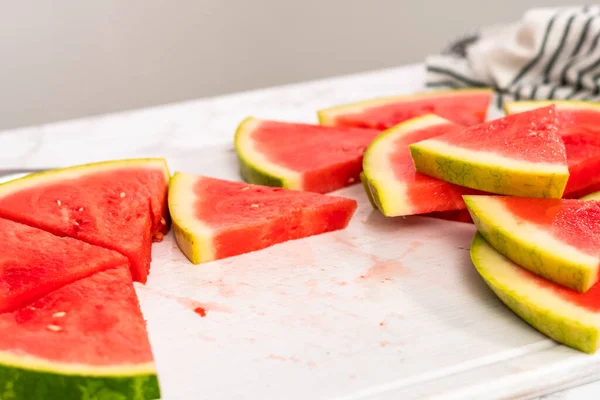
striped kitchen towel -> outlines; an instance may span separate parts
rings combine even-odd
[[[504,100],[527,100],[568,99],[594,101],[600,101],[600,5],[591,6],[533,9],[526,12],[521,20],[513,24],[477,29],[454,42],[440,54],[428,57],[426,61],[427,71],[427,87],[434,88],[491,87],[497,91],[499,104]]]

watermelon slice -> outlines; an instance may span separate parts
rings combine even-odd
[[[458,210],[466,208],[461,195],[475,191],[416,172],[413,164],[408,146],[413,143],[446,134],[463,132],[464,127],[436,115],[431,114],[413,118],[383,132],[368,148],[363,161],[365,182],[378,209],[386,216],[401,216],[449,210]]]
[[[39,228],[60,236],[69,236],[99,246],[118,251],[129,258],[133,276],[136,281],[145,282],[150,268],[152,239],[160,240],[168,228],[167,195],[169,173],[164,159],[135,159],[97,163],[34,174],[0,185],[0,217],[8,219]]]
[[[96,273],[63,287],[14,312],[0,315],[0,392],[3,400],[64,399],[153,399],[161,397],[151,349],[143,319],[127,265]]]
[[[99,247],[93,246],[75,239],[58,237],[41,230],[0,218],[0,241],[2,248],[0,255],[0,313],[17,309],[60,287],[100,271],[122,265],[128,265],[128,259],[116,252]]]
[[[525,321],[542,333],[558,342],[587,353],[595,353],[599,346],[600,330],[600,285],[595,286],[585,293],[579,293],[570,289],[546,280],[518,266],[500,254],[477,233],[471,245],[471,258],[479,274],[505,305]]]
[[[326,193],[358,182],[364,151],[380,131],[371,129],[326,127],[316,125],[262,120],[250,117],[244,120],[237,129],[235,140],[235,148],[238,155],[242,177],[249,183],[322,193]]]
[[[460,89],[462,90],[436,91],[404,96],[381,98],[319,110],[318,114],[320,125],[335,126],[344,126],[366,128],[372,128],[382,130],[388,129],[402,122],[415,117],[433,113],[456,123],[467,126],[479,124],[485,120],[493,91],[489,89]]]
[[[555,105],[558,119],[558,131],[562,138],[565,146],[570,175],[565,192],[569,197],[578,197],[590,186],[600,184],[600,104],[580,101],[520,101],[518,102],[506,102],[505,107],[506,114],[512,114],[550,105]]]
[[[512,115],[476,126],[469,127],[460,132],[454,132],[408,145],[417,171],[421,173],[459,185],[491,193],[529,197],[561,198],[569,176],[564,145],[557,131],[556,113],[553,106],[547,107]]]
[[[197,264],[262,249],[278,243],[345,228],[357,207],[356,201],[349,199],[308,192],[302,192],[210,178],[181,173],[176,173],[171,180],[169,195],[169,208],[172,216],[174,233],[179,247],[192,263]]]
[[[514,262],[536,274],[554,282],[581,292],[587,291],[597,282],[600,263],[600,202],[571,199],[536,199],[501,196],[463,196],[469,211],[480,233],[496,250]]]

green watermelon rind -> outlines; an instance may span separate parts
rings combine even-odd
[[[560,343],[589,354],[595,353],[598,347],[600,333],[597,327],[572,318],[568,315],[562,315],[551,309],[545,307],[541,304],[536,304],[535,299],[531,299],[525,294],[515,291],[508,285],[502,283],[488,271],[489,256],[496,254],[502,257],[480,234],[476,233],[471,245],[470,253],[472,262],[482,278],[490,288],[503,303],[525,322],[543,334]],[[503,258],[503,262],[511,262]]]
[[[409,146],[413,161],[418,172],[458,185],[478,190],[497,194],[536,198],[562,198],[569,176],[566,164],[564,173],[550,172],[545,173],[541,171],[534,173],[505,167],[495,164],[487,164],[461,159],[449,154],[441,154],[430,149],[420,141]]]
[[[361,183],[369,201],[369,202],[374,209],[378,209],[378,207],[376,203],[373,195],[371,192],[370,186],[367,178],[364,172],[361,172],[359,175]]]
[[[600,200],[600,191],[592,193],[591,193],[584,196],[579,199],[581,200],[587,201],[590,200]]]
[[[252,162],[246,154],[243,144],[243,137],[252,134],[248,127],[253,122],[257,119],[253,117],[246,117],[238,126],[235,133],[234,146],[242,179],[247,183],[273,187],[280,187],[290,189],[302,189],[293,185],[289,185],[284,177],[277,176],[270,172],[265,167]]]
[[[154,163],[158,164],[160,163],[164,171],[165,177],[168,183],[170,178],[170,174],[165,158],[135,158],[133,159],[126,159],[112,160],[82,164],[74,166],[37,172],[0,184],[0,196],[5,195],[4,191],[9,191],[10,189],[19,190],[24,186],[33,186],[38,183],[42,183],[50,182],[54,180],[61,180],[66,178],[65,176],[74,178],[83,176],[87,174],[99,171],[104,171],[117,170],[125,166],[134,166],[145,167]]]
[[[538,248],[533,244],[523,240],[514,232],[506,229],[494,223],[493,216],[477,203],[478,196],[471,196],[465,195],[463,198],[473,221],[479,232],[487,242],[498,252],[516,264],[529,271],[548,280],[575,290],[579,292],[586,292],[595,282],[594,275],[586,265],[581,265],[563,258],[556,254],[552,254]]]
[[[160,387],[156,372],[142,372],[134,374],[94,375],[81,375],[69,373],[61,373],[59,365],[54,371],[32,369],[3,364],[0,357],[0,399],[5,400],[57,399],[64,400],[148,400],[160,398]]]

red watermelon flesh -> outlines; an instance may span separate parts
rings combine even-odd
[[[357,206],[354,200],[337,197],[307,194],[276,188],[269,188],[258,186],[247,186],[241,183],[204,178],[199,180],[194,187],[194,192],[197,197],[195,217],[217,232],[214,242],[217,258],[223,258],[245,253],[290,240],[311,236],[315,234],[345,228]],[[243,188],[250,188],[242,192]]]
[[[347,126],[366,128],[373,128],[382,130],[390,128],[404,121],[427,114],[435,114],[461,125],[469,126],[479,124],[485,120],[492,93],[490,90],[458,90],[428,93],[418,95],[384,99],[379,99],[337,107],[319,112],[321,122],[326,125]]]
[[[250,118],[240,125],[236,141],[237,149],[246,163],[251,167],[284,182],[283,186],[290,189],[325,193],[342,188],[358,181],[362,166],[363,155],[367,147],[380,132],[378,130],[341,127],[330,127],[307,124],[254,119]],[[278,175],[276,171],[272,171],[271,165],[284,168],[298,175],[298,179]],[[253,152],[245,151],[245,144],[249,140],[253,143]],[[261,180],[249,181],[249,183],[262,184]],[[261,155],[261,160],[252,157],[257,153]],[[247,133],[245,126],[254,126]],[[244,134],[250,136],[242,141]]]
[[[567,195],[571,193],[579,191],[587,187],[600,182],[600,125],[598,125],[597,134],[584,133],[586,134],[578,134],[573,130],[560,130],[566,150],[570,176],[565,191]]]
[[[122,265],[128,265],[128,259],[116,252],[99,247],[93,246],[75,239],[57,237],[50,233],[18,223],[0,218],[0,243],[2,243],[2,252],[0,256],[0,312],[10,311],[22,306],[62,286],[100,271]]]
[[[141,313],[127,264],[98,273],[74,282],[44,296],[32,303],[13,312],[0,315],[0,362],[10,356],[19,359],[29,356],[48,362],[56,362],[68,366],[69,364],[84,365],[85,368],[107,366],[115,367],[142,364],[153,364],[153,357],[146,330],[145,322]]]
[[[576,248],[581,252],[595,256],[600,254],[600,236],[598,232],[600,228],[600,202],[593,200],[588,201],[573,199],[534,199],[514,197],[503,197],[496,200],[502,201],[509,212],[519,219],[527,221],[543,227],[544,230],[563,242]]]
[[[467,149],[492,153],[513,159],[541,163],[557,163],[566,162],[565,151],[563,143],[557,132],[556,112],[554,106],[549,106],[530,111],[514,114],[457,132],[438,137],[437,140],[452,145]]]
[[[305,192],[255,185],[181,173],[176,173],[172,179],[169,195],[169,206],[174,225],[175,235],[180,248],[193,263],[206,262],[262,249],[275,244],[345,228],[358,206],[355,200],[309,192]]]
[[[165,164],[161,161],[143,165],[117,161],[53,171],[46,173],[36,174],[0,185],[0,217],[9,219],[45,230],[60,236],[69,236],[99,246],[118,251],[129,258],[134,279],[143,283],[146,281],[150,266],[152,241],[161,239],[167,227],[166,199],[168,179],[165,175]]]

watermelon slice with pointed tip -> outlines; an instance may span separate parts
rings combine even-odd
[[[32,303],[13,312],[0,315],[0,392],[3,400],[68,399],[154,399],[160,398],[160,390],[145,324],[132,283],[128,265],[124,265],[100,272],[67,285],[38,299]]]
[[[150,267],[152,241],[161,239],[168,228],[167,194],[169,173],[164,159],[131,159],[96,163],[38,173],[0,185],[0,217],[12,220],[48,231],[58,236],[69,236],[99,246],[118,251],[129,258],[134,280],[145,283]]]
[[[476,234],[471,246],[471,258],[479,274],[505,305],[526,322],[539,331],[558,342],[587,353],[594,353],[600,345],[600,285],[595,286],[585,293],[580,293],[565,287],[546,280],[520,267],[499,253],[490,245],[486,242],[480,234]]]
[[[332,126],[344,126],[366,128],[372,128],[382,130],[388,129],[402,122],[412,118],[432,113],[459,124],[467,126],[479,124],[485,120],[493,91],[489,89],[460,89],[462,90],[435,91],[403,96],[381,98],[319,110],[318,117],[321,125]]]
[[[244,120],[237,129],[235,140],[235,147],[238,157],[242,176],[246,182],[255,184],[322,193],[333,191],[358,182],[361,170],[364,150],[380,132],[372,129],[325,127],[318,125],[262,120],[250,117]]]
[[[544,278],[581,292],[589,290],[598,280],[598,272],[600,264],[600,202],[571,199],[536,199],[505,196],[463,196],[469,211],[480,233],[496,250],[519,265]]]
[[[127,258],[116,252],[88,244],[78,240],[66,237],[59,237],[42,230],[0,218],[0,241],[2,250],[0,254],[0,313],[14,310],[27,304],[50,292],[75,281],[100,271],[128,264]]]
[[[456,132],[425,140],[409,145],[412,158],[418,172],[459,185],[491,193],[529,197],[558,198],[562,197],[569,175],[565,150],[561,137],[557,133],[556,114],[553,105],[531,111],[515,114]]]
[[[589,187],[600,184],[600,104],[581,101],[520,101],[505,103],[505,111],[508,115],[554,104],[556,108],[558,123],[558,132],[562,138],[565,146],[570,175],[564,194],[573,198],[580,197],[582,192],[590,193]]]
[[[176,173],[171,180],[169,195],[169,207],[172,217],[174,233],[179,247],[192,263],[198,264],[263,249],[278,243],[342,229],[346,227],[357,207],[356,201],[340,197],[255,185],[181,173]]]
[[[432,114],[411,119],[385,131],[373,141],[366,151],[363,163],[365,181],[374,202],[379,210],[386,216],[402,216],[450,210],[458,210],[466,208],[461,195],[468,193],[474,193],[474,190],[462,187],[416,172],[408,146],[413,143],[446,134],[463,132],[464,127]]]

